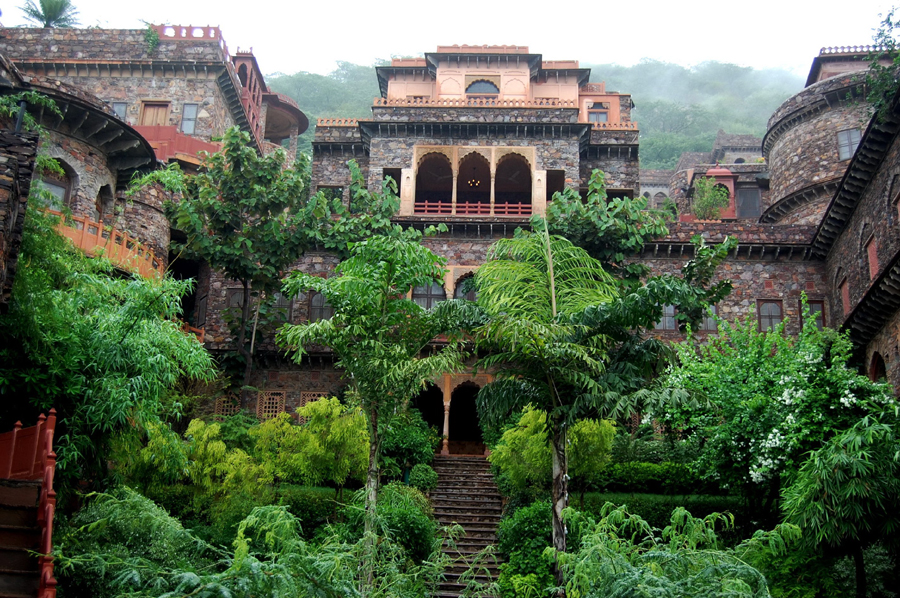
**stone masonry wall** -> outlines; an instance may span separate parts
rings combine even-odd
[[[787,319],[786,330],[789,334],[798,334],[800,327],[800,296],[804,291],[810,300],[825,300],[826,319],[831,311],[827,289],[824,264],[820,262],[782,261],[767,261],[736,259],[728,259],[717,270],[716,280],[731,279],[733,284],[733,292],[716,306],[719,317],[731,322],[744,317],[756,317],[757,302],[761,300],[782,300],[783,316]],[[639,260],[651,267],[651,275],[679,274],[687,259],[662,258],[644,259]],[[681,336],[676,332],[664,336]]]
[[[598,169],[605,173],[607,189],[633,189],[636,195],[639,189],[640,168],[639,159],[608,157],[606,158],[584,158],[580,160],[580,187],[587,187],[593,170]]]
[[[0,51],[15,62],[24,60],[33,61],[68,59],[88,61],[107,60],[127,61],[138,60],[203,61],[224,62],[226,56],[218,40],[204,39],[192,39],[188,41],[175,41],[162,38],[158,46],[152,54],[148,52],[148,45],[145,39],[146,29],[14,28],[5,28],[0,39]]]
[[[851,303],[850,312],[871,288],[873,282],[896,257],[900,251],[900,216],[897,205],[891,202],[900,187],[900,178],[894,179],[900,172],[900,137],[896,137],[876,175],[866,188],[854,212],[841,235],[835,242],[826,260],[829,280],[832,286],[832,303],[837,307],[831,324],[836,327],[844,323],[844,312],[838,286],[845,277],[848,281]],[[878,270],[871,277],[865,244],[873,235],[877,246]]]
[[[900,339],[900,312],[896,312],[868,344],[865,353],[865,366],[867,371],[872,361],[874,353],[880,353],[885,363],[887,379],[895,389],[900,389]]]
[[[0,312],[5,311],[9,298],[16,271],[23,230],[25,215],[33,170],[38,138],[34,133],[18,134],[4,129],[0,134]]]

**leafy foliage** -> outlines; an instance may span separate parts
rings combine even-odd
[[[771,532],[759,532],[733,549],[721,549],[716,527],[727,529],[733,524],[729,517],[715,513],[702,519],[694,518],[682,507],[672,513],[670,524],[660,533],[652,528],[641,518],[631,514],[625,508],[607,504],[597,521],[576,513],[570,515],[570,525],[580,528],[580,545],[576,551],[558,556],[566,580],[566,594],[575,598],[619,596],[634,596],[637,588],[647,595],[682,597],[769,597],[768,585],[763,574],[748,564],[748,554],[763,552],[783,555],[800,536],[799,529],[790,525],[781,525]]]
[[[38,27],[49,28],[70,28],[78,25],[78,12],[70,0],[38,0],[37,4],[32,0],[26,0],[25,6],[21,8],[25,19]]]
[[[697,219],[704,220],[715,220],[719,218],[721,209],[729,206],[729,195],[727,189],[721,186],[717,185],[714,178],[704,177],[700,177],[694,184],[692,204],[692,210]]]
[[[417,410],[409,408],[395,416],[389,427],[385,429],[382,447],[382,468],[387,476],[395,478],[401,477],[412,468],[418,465],[430,464],[434,458],[435,450],[440,441],[440,436],[428,426]]]
[[[582,199],[576,190],[567,188],[561,193],[557,193],[547,207],[547,224],[551,233],[566,236],[573,244],[585,249],[594,258],[600,261],[605,271],[633,285],[649,273],[649,267],[644,264],[627,260],[629,256],[640,253],[646,242],[667,234],[666,221],[669,215],[660,211],[647,209],[646,198],[608,198],[603,171],[594,169],[590,178],[587,197]]]
[[[55,219],[31,208],[26,219],[21,258],[8,315],[0,321],[2,363],[0,387],[7,410],[21,404],[45,411],[55,406],[60,416],[56,443],[61,481],[105,479],[110,445],[120,435],[139,434],[160,421],[161,415],[178,415],[181,405],[171,401],[169,391],[183,375],[208,380],[214,373],[212,361],[195,338],[182,332],[177,319],[180,315],[180,298],[190,289],[190,281],[160,280],[118,276],[108,260],[88,258],[54,231]]]
[[[410,472],[409,479],[409,485],[425,493],[429,492],[435,489],[438,482],[439,476],[430,465],[424,463],[420,463],[413,466]]]
[[[755,319],[748,318],[733,325],[720,321],[719,334],[702,346],[690,339],[677,346],[679,364],[670,370],[666,383],[704,399],[709,405],[698,408],[670,409],[662,416],[664,422],[688,436],[697,435],[696,444],[703,447],[696,467],[725,488],[741,491],[753,501],[775,500],[781,474],[795,472],[800,466],[806,453],[817,448],[841,431],[850,428],[876,404],[896,404],[883,385],[872,383],[847,366],[852,346],[846,336],[828,330],[819,331],[806,309],[806,319],[800,334],[796,339],[785,334],[783,324],[768,332],[759,332]]]
[[[549,595],[544,589],[553,586],[552,560],[545,557],[543,553],[547,546],[551,545],[550,503],[545,501],[536,501],[530,505],[516,510],[512,516],[506,517],[501,521],[498,532],[498,550],[506,556],[506,562],[500,566],[499,588],[504,598],[535,597]]]
[[[50,98],[35,91],[24,91],[13,94],[0,96],[0,118],[17,119],[21,112],[23,130],[32,131],[41,129],[38,122],[28,110],[21,111],[21,101],[35,107],[39,107],[61,117],[61,113],[56,103]],[[40,160],[37,166],[39,171],[48,167],[48,157],[39,151],[38,156]],[[54,159],[52,162],[55,168],[60,168]]]

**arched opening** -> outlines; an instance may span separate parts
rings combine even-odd
[[[886,371],[886,365],[883,358],[879,352],[874,352],[871,359],[868,375],[871,381],[876,382],[886,380],[887,376]]]
[[[71,207],[72,196],[74,191],[78,186],[78,178],[76,173],[65,160],[58,158],[56,160],[63,172],[62,176],[56,173],[45,173],[41,176],[41,180],[43,188],[42,191],[46,192],[45,198],[48,202],[48,207],[53,210],[61,210],[65,207]],[[75,214],[82,217],[84,214]]]
[[[96,203],[97,221],[103,221],[108,223],[112,222],[114,215],[114,209],[115,199],[110,185],[103,185],[98,192]]]
[[[444,408],[443,399],[443,393],[437,385],[429,383],[426,388],[419,393],[413,400],[411,404],[413,408],[417,409],[428,426],[436,428],[439,434],[443,433]]]
[[[444,154],[432,153],[426,155],[419,164],[416,175],[415,199],[414,212],[422,214],[452,214],[452,168],[449,160]]]
[[[509,154],[500,160],[497,167],[496,176],[495,203],[494,215],[526,215],[531,213],[532,187],[531,169],[527,161],[521,156],[517,154]]]
[[[490,189],[491,181],[490,166],[487,159],[476,151],[467,155],[460,161],[457,182],[457,214],[490,214]]]
[[[466,89],[466,94],[469,96],[495,96],[499,94],[499,88],[493,82],[485,80],[478,80],[471,83]]]
[[[653,207],[657,209],[661,209],[665,203],[668,198],[664,193],[659,192],[654,195],[653,202]]]
[[[242,87],[247,87],[248,83],[248,70],[246,64],[241,64],[238,70],[238,76],[240,80]]]
[[[469,273],[462,276],[456,283],[454,291],[454,299],[465,299],[473,302],[477,300],[477,292],[474,285],[474,274]]]
[[[473,382],[464,382],[452,391],[449,416],[449,439],[448,446],[450,454],[465,455],[479,455],[484,454],[486,448],[483,439],[476,407],[476,397],[480,389],[478,385]]]

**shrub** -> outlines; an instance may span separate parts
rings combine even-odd
[[[335,518],[338,505],[335,490],[328,488],[322,488],[283,484],[277,488],[277,495],[279,504],[287,506],[288,509],[300,523],[302,536],[306,538],[312,538],[318,529]]]
[[[598,490],[609,492],[630,492],[673,495],[705,493],[711,493],[719,490],[715,485],[696,476],[687,465],[668,462],[658,464],[637,462],[617,463],[608,466],[597,474],[595,486]]]
[[[425,423],[417,409],[409,409],[392,420],[391,426],[384,431],[381,458],[381,468],[384,476],[394,479],[398,479],[402,477],[405,471],[420,463],[431,464],[435,451],[440,441],[440,436]]]
[[[431,466],[421,463],[412,467],[409,478],[409,485],[424,493],[431,492],[437,485],[438,479],[438,475]]]
[[[551,504],[546,501],[539,501],[527,506],[519,508],[513,515],[505,518],[500,523],[498,535],[498,550],[507,556],[507,562],[501,565],[501,572],[498,582],[501,595],[507,598],[514,598],[527,595],[546,595],[544,589],[554,584],[551,561],[543,555],[544,550],[552,544]]]

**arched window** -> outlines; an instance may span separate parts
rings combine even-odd
[[[477,292],[474,285],[474,277],[471,275],[465,275],[457,281],[454,291],[454,299],[464,299],[475,302],[477,298]]]
[[[63,170],[63,174],[47,173],[41,176],[41,180],[43,187],[43,191],[49,194],[48,198],[49,202],[48,208],[55,210],[60,210],[64,207],[69,206],[73,190],[77,185],[77,178],[69,165],[63,161],[58,159],[57,161]]]
[[[653,207],[657,209],[661,209],[665,203],[668,198],[664,193],[659,192],[654,195],[653,202]]]
[[[413,301],[424,309],[430,309],[438,303],[442,301],[446,300],[446,294],[442,285],[438,282],[434,282],[429,286],[420,286],[414,287],[412,294]]]
[[[457,181],[457,214],[466,214],[473,215],[482,214],[486,215],[490,213],[490,195],[491,177],[490,166],[487,159],[478,152],[471,152],[460,160]]]
[[[477,80],[470,84],[466,89],[466,95],[473,95],[481,96],[486,95],[499,95],[499,88],[492,82],[485,80]]]
[[[763,300],[758,303],[759,330],[764,331],[771,330],[782,321],[783,317],[782,300]]]
[[[96,221],[111,221],[114,215],[114,204],[115,200],[110,185],[104,185],[99,189],[96,201]]]
[[[238,76],[243,87],[247,87],[248,83],[248,70],[246,64],[241,64],[238,70]]]
[[[886,369],[886,365],[884,360],[880,353],[876,351],[873,354],[871,360],[868,374],[871,381],[876,382],[887,378]]]

